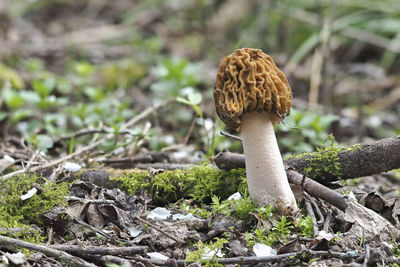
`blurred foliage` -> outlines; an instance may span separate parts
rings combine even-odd
[[[288,66],[300,64],[310,58],[316,47],[330,39],[335,63],[346,63],[348,51],[356,51],[351,61],[379,63],[389,74],[398,71],[399,56],[393,52],[400,37],[400,6],[393,0],[375,1],[371,0],[361,1],[328,0],[318,1],[302,0],[294,2],[289,0],[244,2],[212,0],[192,1],[168,1],[152,0],[131,2],[119,0],[112,3],[104,2],[61,0],[19,0],[5,2],[5,12],[13,19],[23,18],[27,21],[36,21],[39,17],[45,21],[39,25],[45,33],[48,29],[46,23],[52,23],[67,32],[78,30],[72,21],[95,10],[92,21],[82,20],[82,27],[94,27],[98,22],[126,26],[131,30],[122,37],[103,42],[110,48],[124,46],[135,49],[133,55],[110,60],[93,58],[88,52],[77,53],[74,49],[68,50],[61,69],[54,70],[51,59],[35,57],[27,58],[21,55],[6,55],[0,66],[0,108],[0,121],[7,121],[9,133],[23,136],[27,141],[44,151],[50,149],[57,138],[81,129],[109,127],[117,131],[122,124],[140,112],[143,107],[134,96],[140,91],[145,97],[149,104],[170,97],[176,98],[181,105],[177,104],[163,115],[163,122],[154,124],[145,137],[150,149],[159,150],[184,140],[194,120],[196,124],[189,141],[207,156],[228,146],[237,151],[240,146],[217,134],[221,123],[210,108],[211,90],[214,74],[209,75],[225,55],[240,47],[258,47],[271,54],[278,55],[278,65],[286,62]],[[322,114],[294,109],[284,122],[290,127],[281,124],[275,127],[278,132],[280,145],[286,154],[310,152],[326,138],[333,122],[339,119],[336,115]],[[376,129],[379,137],[399,133],[400,129],[387,131],[381,125],[375,126],[366,121],[366,126]],[[136,141],[133,134],[106,144],[110,148]],[[99,136],[81,137],[73,142],[85,144]],[[345,105],[357,106],[349,101]],[[348,34],[349,29],[353,31],[353,35]],[[48,16],[52,12],[56,12],[54,16]],[[67,21],[64,16],[73,18]]]
[[[278,140],[280,145],[283,150],[298,154],[299,153],[311,152],[315,150],[315,147],[320,145],[328,136],[328,132],[329,128],[333,122],[339,119],[337,115],[327,114],[321,115],[311,111],[303,111],[292,108],[290,116],[286,117],[284,123],[276,124],[275,129],[279,132],[281,132],[281,136]]]

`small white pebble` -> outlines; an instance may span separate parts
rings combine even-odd
[[[332,233],[329,233],[323,230],[319,231],[316,237],[317,240],[327,239],[325,240],[330,241],[335,237]]]
[[[194,217],[192,213],[187,213],[189,214],[185,215],[178,213],[180,214],[174,214],[172,217],[173,220],[183,220],[190,221],[199,220],[198,218]]]
[[[266,245],[261,243],[256,243],[253,248],[253,252],[255,253],[257,257],[268,256],[272,256],[277,255],[277,251],[269,246]]]
[[[64,165],[64,169],[71,172],[76,172],[80,170],[81,168],[82,167],[78,164],[71,162],[65,162]]]
[[[235,193],[228,197],[228,200],[240,200],[241,198],[241,194],[238,192]]]
[[[165,220],[170,216],[171,212],[164,208],[158,207],[154,209],[147,215],[146,219],[163,220]]]
[[[131,227],[129,228],[128,229],[129,233],[132,238],[139,236],[143,231],[139,229],[138,229],[135,227]]]
[[[36,194],[37,193],[37,189],[35,188],[30,189],[26,194],[25,194],[21,196],[21,200],[25,200],[30,198]]]
[[[15,159],[7,155],[4,155],[3,159],[7,161],[7,162],[14,163],[15,161]]]
[[[168,257],[160,253],[156,252],[151,252],[146,254],[153,260],[168,260]]]

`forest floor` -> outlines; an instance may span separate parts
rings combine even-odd
[[[335,61],[327,58],[322,73],[327,79],[321,83],[320,102],[309,92],[309,83],[316,77],[304,78],[318,53],[311,53],[294,68],[285,53],[276,53],[276,61],[286,73],[294,91],[293,111],[283,124],[275,127],[287,170],[287,174],[301,211],[296,216],[284,216],[269,206],[262,208],[254,206],[248,194],[240,140],[234,131],[220,131],[224,125],[216,118],[212,96],[212,89],[219,62],[234,46],[221,38],[217,31],[229,32],[233,24],[225,23],[213,13],[213,19],[201,19],[210,12],[211,4],[199,7],[166,3],[160,6],[149,6],[142,1],[135,2],[120,0],[111,6],[107,1],[30,6],[30,10],[19,11],[9,0],[0,5],[0,57],[0,204],[0,265],[31,266],[266,266],[297,265],[310,266],[398,266],[400,262],[400,135],[399,113],[400,109],[400,80],[396,70],[387,71],[378,64],[360,63],[360,59],[377,51],[374,47],[353,48],[348,60]],[[180,19],[189,19],[198,16],[200,25],[179,23]],[[12,7],[16,9],[1,13],[1,8]],[[220,5],[217,14],[224,13],[224,5]]]

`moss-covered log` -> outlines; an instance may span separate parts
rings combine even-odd
[[[341,179],[348,179],[371,175],[400,168],[400,136],[383,139],[367,144],[362,144],[335,150],[330,149],[308,154],[293,157],[285,161],[285,164],[291,167],[300,173],[305,174],[319,182],[326,184]],[[245,168],[245,160],[243,155],[225,151],[218,154],[214,160],[216,164],[219,168],[227,170],[235,168]]]

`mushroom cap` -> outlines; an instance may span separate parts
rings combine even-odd
[[[246,112],[269,112],[272,123],[279,123],[285,116],[289,115],[291,106],[292,94],[290,86],[285,76],[277,67],[271,57],[263,52],[259,49],[245,48],[241,48],[226,57],[222,62],[219,67],[216,79],[216,85],[214,89],[214,100],[217,113],[223,122],[234,129],[240,129],[242,115]]]

